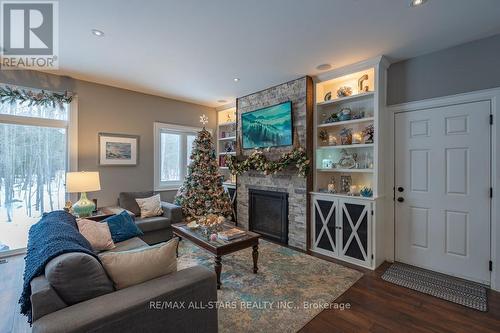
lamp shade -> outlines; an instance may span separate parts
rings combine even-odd
[[[101,189],[100,185],[99,172],[68,172],[66,175],[66,190],[68,193],[87,192],[98,191]]]

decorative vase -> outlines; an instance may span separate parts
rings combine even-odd
[[[372,197],[373,195],[373,190],[371,188],[367,187],[363,187],[360,191],[360,195],[363,197]]]
[[[73,206],[73,210],[74,214],[81,218],[91,216],[92,212],[95,210],[95,206],[94,202],[88,199],[87,196],[86,192],[82,192],[80,198]]]

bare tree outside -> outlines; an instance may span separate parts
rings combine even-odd
[[[33,223],[37,222],[43,213],[63,208],[65,200],[65,190],[64,185],[67,160],[67,135],[65,128],[42,127],[0,123],[0,251],[11,250],[25,247],[29,228]],[[15,116],[63,120],[67,119],[67,109],[53,108],[38,106],[27,106],[5,104],[0,104],[0,114],[7,114]]]

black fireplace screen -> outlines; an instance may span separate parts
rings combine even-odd
[[[288,193],[287,193],[249,189],[249,230],[259,233],[264,237],[284,244],[288,244]]]

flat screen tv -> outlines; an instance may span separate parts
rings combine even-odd
[[[280,146],[287,146],[292,145],[292,106],[291,101],[290,101],[250,112],[241,114],[242,128],[242,145],[244,149],[273,147]]]

